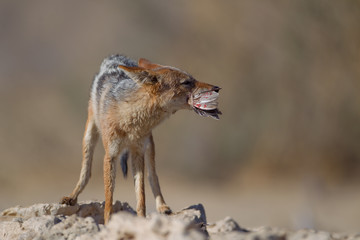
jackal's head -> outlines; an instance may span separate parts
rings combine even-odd
[[[219,95],[219,87],[209,84],[197,81],[189,74],[177,68],[152,63],[148,60],[144,59],[140,59],[138,63],[138,67],[131,67],[119,65],[119,68],[123,69],[127,74],[130,77],[141,86],[141,88],[153,95],[156,100],[160,103],[162,107],[166,108],[170,111],[175,112],[182,109],[192,109],[201,116],[209,116],[218,120],[221,113],[218,109],[218,104],[217,100]]]

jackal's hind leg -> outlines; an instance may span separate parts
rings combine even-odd
[[[72,192],[69,197],[63,197],[60,203],[70,205],[75,205],[77,202],[78,195],[82,192],[88,182],[91,175],[91,167],[93,156],[94,150],[99,134],[91,111],[90,110],[87,122],[83,139],[83,157],[80,175],[80,177],[76,186]]]

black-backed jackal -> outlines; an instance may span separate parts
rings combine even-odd
[[[221,112],[217,109],[217,102],[219,87],[196,81],[191,75],[177,68],[155,64],[145,59],[140,59],[138,63],[121,55],[114,55],[104,60],[92,84],[88,110],[88,116],[83,141],[83,158],[79,181],[70,196],[62,198],[61,203],[72,205],[76,204],[78,196],[87,184],[90,177],[94,148],[100,134],[105,149],[104,166],[104,177],[105,199],[104,222],[108,222],[112,209],[116,162],[120,157],[124,176],[127,172],[127,159],[130,158],[134,178],[137,203],[136,209],[138,216],[145,216],[144,167],[146,162],[149,180],[156,202],[157,212],[168,214],[172,212],[166,204],[161,192],[155,168],[155,153],[152,129],[172,114],[181,109],[192,109],[200,115],[212,117],[216,119]]]

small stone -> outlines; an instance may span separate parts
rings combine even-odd
[[[207,230],[209,233],[230,232],[235,231],[244,232],[248,232],[250,231],[243,228],[241,228],[235,220],[230,217],[226,217],[225,219],[218,221],[217,222],[213,224],[209,224],[208,228],[207,226]]]

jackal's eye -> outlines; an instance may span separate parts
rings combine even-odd
[[[181,85],[189,87],[193,86],[194,82],[192,79],[185,79],[185,80],[181,82]]]
[[[151,76],[150,79],[151,83],[155,83],[159,81],[158,80],[156,76]]]
[[[158,80],[157,76],[153,75],[147,75],[144,77],[144,81],[142,82],[149,84],[154,84],[158,82]]]

